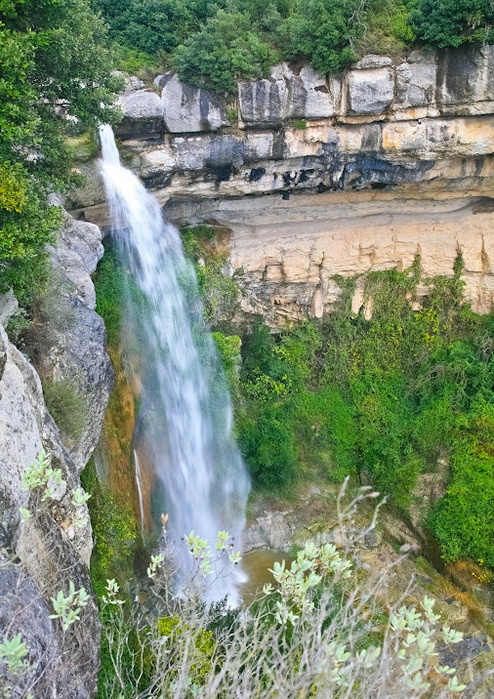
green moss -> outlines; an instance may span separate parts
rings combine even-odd
[[[94,587],[99,597],[103,594],[107,579],[114,578],[122,584],[131,577],[137,530],[133,511],[129,503],[110,491],[108,487],[101,483],[98,478],[93,460],[90,461],[81,475],[81,482],[85,490],[91,494],[91,498],[88,502],[94,540],[94,547],[91,560],[91,575]]]
[[[107,333],[108,343],[116,347],[119,343],[122,319],[123,297],[125,285],[124,272],[119,264],[116,249],[112,246],[108,246],[100,262],[96,271],[93,276],[96,294],[96,311],[104,320]]]

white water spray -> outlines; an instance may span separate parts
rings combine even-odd
[[[138,451],[134,450],[135,476],[138,494],[140,514],[141,537],[144,543],[145,539],[145,523],[144,506],[143,491],[142,493],[141,479],[142,479],[139,461],[137,452]]]
[[[245,467],[232,435],[232,409],[222,366],[211,334],[204,323],[203,311],[193,267],[185,258],[177,229],[164,221],[157,200],[148,193],[135,175],[121,166],[112,130],[108,125],[100,130],[103,156],[101,168],[110,207],[112,225],[122,262],[130,273],[125,334],[130,338],[140,358],[142,391],[139,415],[139,433],[136,437],[145,449],[161,487],[157,487],[160,511],[169,513],[168,533],[180,552],[182,569],[190,569],[190,554],[179,543],[181,537],[192,530],[214,546],[218,530],[228,530],[235,538],[235,549],[240,548],[240,538],[245,516],[245,507],[250,485]],[[216,584],[215,597],[228,593],[231,584],[224,579]]]

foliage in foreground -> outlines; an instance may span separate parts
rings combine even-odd
[[[200,601],[197,580],[203,580],[203,587],[213,583],[205,571],[207,544],[196,537],[192,555],[197,558],[197,546],[202,552],[188,582],[177,597],[170,594],[171,579],[164,547],[163,554],[153,556],[148,572],[153,613],[149,614],[137,606],[128,609],[114,580],[108,580],[103,601],[104,662],[100,678],[99,697],[127,697],[228,698],[237,696],[267,699],[278,697],[340,697],[401,699],[426,696],[449,697],[465,688],[458,680],[454,669],[439,663],[438,646],[458,643],[463,635],[440,622],[440,616],[434,612],[434,600],[425,597],[419,608],[407,606],[403,598],[392,606],[385,603],[385,580],[362,578],[358,556],[358,541],[350,541],[340,551],[332,544],[321,545],[307,544],[290,567],[276,562],[272,571],[275,585],[266,585],[257,601],[247,609],[228,609],[225,601],[209,605]],[[358,501],[370,495],[362,493],[350,505],[344,506],[341,495],[337,505],[342,525],[354,515]],[[217,547],[221,551],[224,538],[220,538]]]

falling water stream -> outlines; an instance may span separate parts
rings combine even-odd
[[[102,155],[101,170],[110,207],[111,225],[123,267],[130,273],[125,304],[124,334],[139,360],[141,390],[137,432],[133,441],[143,448],[152,467],[161,510],[169,514],[168,537],[175,544],[183,571],[191,567],[190,554],[179,542],[184,533],[194,532],[214,544],[219,530],[227,530],[234,536],[237,549],[244,523],[246,502],[250,486],[246,470],[232,434],[232,408],[223,370],[212,336],[204,322],[204,315],[193,266],[185,259],[178,230],[164,221],[159,204],[133,173],[121,166],[112,130],[108,125],[101,128]],[[216,583],[215,597],[223,596],[231,586],[226,577]],[[136,476],[140,478],[139,461],[136,452]]]

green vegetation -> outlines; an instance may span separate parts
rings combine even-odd
[[[430,292],[419,311],[411,309],[420,275],[419,258],[409,270],[371,273],[365,278],[365,294],[372,304],[372,318],[350,313],[352,284],[347,283],[335,311],[320,321],[310,321],[275,335],[260,322],[242,338],[242,361],[235,393],[237,434],[256,487],[273,492],[285,491],[302,479],[325,478],[337,483],[350,474],[356,482],[369,482],[405,512],[414,504],[414,493],[422,473],[437,471],[439,461],[450,464],[449,485],[426,522],[437,538],[447,561],[466,556],[494,565],[494,516],[492,511],[494,448],[493,434],[494,420],[494,318],[475,315],[462,301],[461,262],[458,257],[454,277],[429,280]]]
[[[96,294],[96,311],[104,320],[109,345],[116,348],[119,344],[122,320],[123,304],[123,297],[125,285],[124,271],[118,261],[117,253],[114,246],[109,246],[99,263],[96,271],[93,276]]]
[[[117,0],[92,0],[95,8],[100,10],[110,27],[110,35],[119,46],[122,69],[137,72],[157,63],[177,71],[181,79],[194,85],[210,87],[220,92],[234,93],[238,79],[268,76],[270,67],[281,60],[308,60],[321,73],[338,72],[366,53],[390,54],[395,56],[412,47],[423,45],[433,48],[455,47],[465,43],[481,44],[492,40],[494,11],[489,0],[249,0]]]
[[[428,45],[441,48],[456,47],[466,43],[480,44],[485,43],[491,43],[494,39],[494,7],[490,0],[421,0],[416,11],[412,16],[412,22],[418,36]]]
[[[45,381],[43,384],[43,391],[46,405],[50,413],[60,430],[63,436],[71,441],[75,441],[81,437],[86,425],[87,407],[87,399],[80,389],[76,379],[71,380],[51,381]]]
[[[106,47],[106,29],[104,23],[91,11],[88,0],[8,0],[1,3],[0,19],[0,293],[12,286],[21,303],[28,303],[43,286],[48,275],[45,252],[45,243],[53,241],[54,232],[61,221],[60,209],[48,206],[46,198],[49,191],[65,189],[73,180],[71,149],[63,139],[70,127],[76,133],[100,122],[115,119],[110,107],[114,92],[121,80],[113,75],[111,57]]]
[[[239,289],[234,277],[230,277],[223,272],[227,259],[227,253],[217,249],[214,241],[215,229],[205,224],[191,228],[186,228],[181,231],[182,242],[185,254],[194,264],[198,285],[203,298],[206,319],[214,328],[220,319],[231,318],[235,314],[238,305]]]
[[[91,562],[91,575],[94,588],[100,599],[104,592],[107,579],[115,578],[123,583],[131,577],[134,552],[134,544],[137,535],[134,515],[130,504],[111,491],[99,479],[92,459],[81,474],[81,482],[84,488],[91,496],[88,502],[94,541],[94,546]]]
[[[448,694],[465,690],[453,669],[439,664],[437,648],[459,643],[464,634],[449,627],[435,610],[435,599],[426,596],[393,605],[384,579],[371,583],[359,570],[353,545],[341,552],[332,543],[320,546],[310,543],[299,551],[291,564],[275,562],[272,571],[274,584],[266,585],[246,612],[227,608],[226,600],[207,606],[200,598],[200,591],[214,581],[214,573],[203,575],[204,567],[195,554],[195,572],[178,597],[171,594],[172,578],[163,556],[151,556],[148,586],[154,609],[153,616],[121,599],[119,585],[108,579],[103,600],[103,654],[98,697],[202,697],[211,699],[218,697],[310,696],[316,698],[344,695],[364,699],[374,695],[376,688],[391,699],[433,696],[447,687]],[[347,528],[357,500],[349,504],[340,500],[340,526]],[[201,540],[201,549],[208,560],[214,548]],[[382,605],[383,596],[390,606]]]

